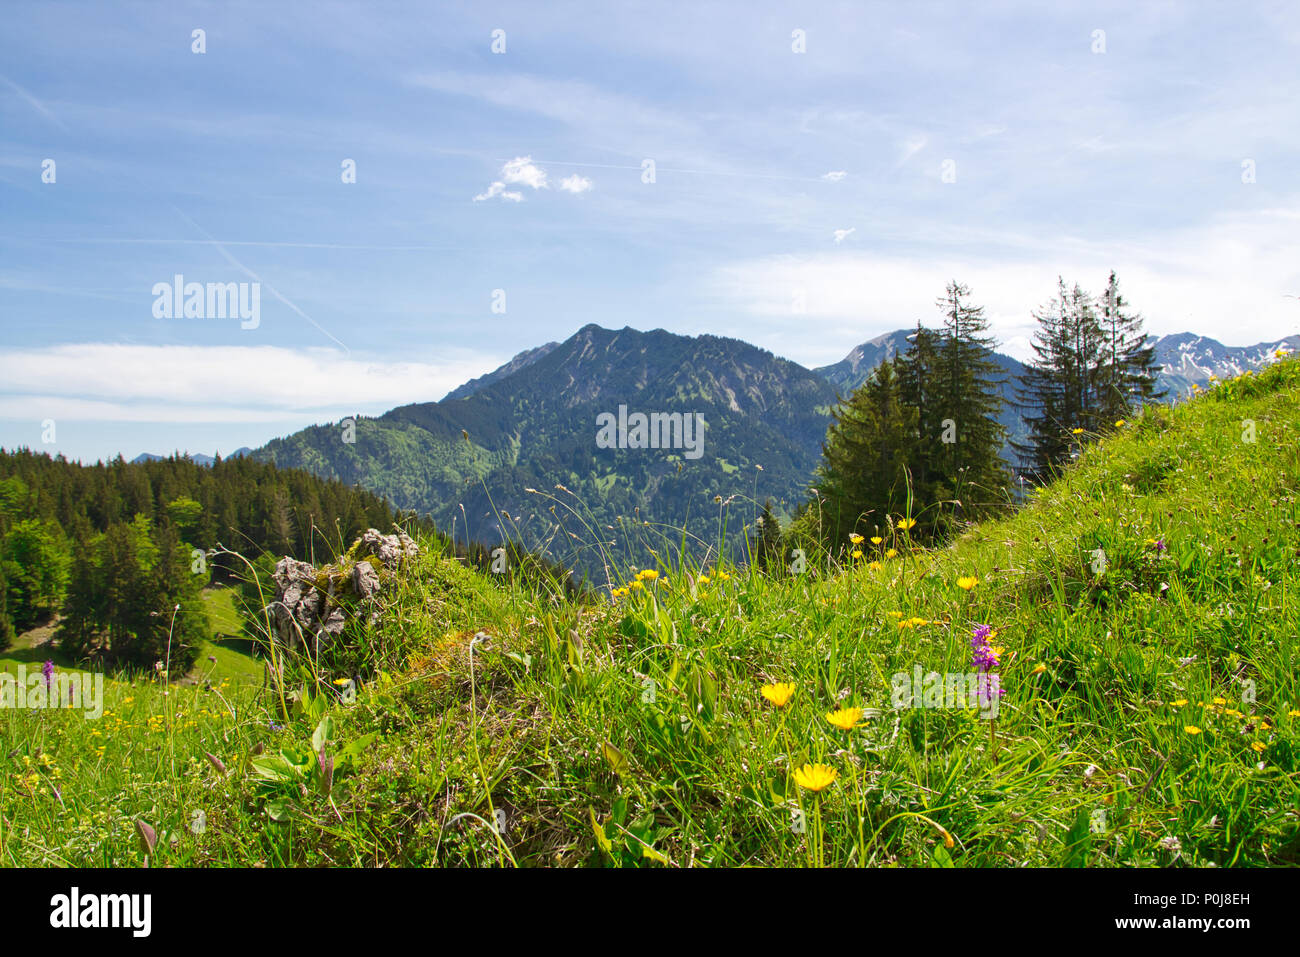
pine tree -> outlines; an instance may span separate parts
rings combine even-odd
[[[7,611],[6,586],[3,563],[0,563],[0,651],[9,647],[14,637],[14,630],[12,622],[8,616]]]
[[[1112,270],[1108,278],[1106,289],[1099,302],[1099,323],[1104,339],[1098,373],[1101,388],[1098,398],[1100,415],[1103,421],[1112,421],[1132,414],[1138,407],[1164,397],[1165,392],[1158,389],[1157,378],[1161,367],[1156,363],[1154,347],[1148,344],[1148,336],[1142,329],[1141,315],[1125,311],[1129,303],[1120,295],[1117,274]]]
[[[936,301],[944,316],[944,331],[939,338],[935,355],[933,413],[927,413],[931,423],[938,418],[938,430],[921,436],[935,472],[942,476],[942,485],[936,484],[935,495],[949,494],[961,503],[964,515],[973,517],[986,510],[980,506],[1001,500],[1000,492],[1010,480],[1001,453],[1007,435],[998,418],[1004,404],[998,387],[1004,382],[999,364],[992,358],[994,339],[989,335],[983,307],[970,304],[970,288],[953,280],[946,288],[945,295]]]
[[[1105,340],[1090,297],[1077,284],[1070,288],[1058,277],[1058,294],[1049,304],[1033,314],[1039,326],[1032,344],[1034,356],[1021,378],[1016,396],[1029,430],[1028,441],[1014,445],[1026,475],[1040,482],[1076,454],[1081,435],[1096,434],[1105,422],[1102,369]]]
[[[944,497],[939,487],[943,483],[938,451],[942,446],[934,440],[943,433],[939,405],[939,389],[936,382],[940,336],[933,330],[922,327],[918,321],[916,332],[909,336],[909,348],[899,353],[895,360],[898,380],[899,401],[905,407],[915,410],[916,424],[911,433],[912,447],[909,461],[915,500],[928,504],[938,502]]]
[[[882,362],[867,381],[835,411],[823,448],[823,460],[817,471],[816,485],[825,502],[822,517],[822,536],[828,542],[842,542],[850,533],[882,523],[885,513],[900,514],[911,509],[908,467],[908,455],[914,444],[917,410],[900,405],[894,360]]]

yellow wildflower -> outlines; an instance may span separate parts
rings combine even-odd
[[[837,777],[837,771],[833,768],[820,764],[807,764],[794,772],[794,780],[798,786],[811,791],[818,792],[831,784]]]
[[[826,714],[826,719],[835,726],[844,730],[850,730],[862,719],[863,710],[859,708],[844,708]]]
[[[795,690],[795,683],[777,683],[762,686],[761,694],[777,707],[782,707],[789,701]]]

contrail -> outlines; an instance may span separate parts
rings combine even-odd
[[[173,210],[207,238],[228,262],[256,281],[266,286],[273,296],[307,321],[321,333],[339,345],[350,356],[350,350],[344,343],[323,327],[291,301],[280,293],[270,284],[262,280],[260,276],[233,257],[223,245],[209,234],[190,217],[174,205],[172,205]]]
[[[0,78],[32,106],[37,111],[64,131],[68,132],[68,127],[46,107],[26,90],[0,73]]]

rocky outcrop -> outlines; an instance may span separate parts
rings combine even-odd
[[[388,536],[371,527],[358,539],[340,561],[318,569],[309,563],[286,557],[277,563],[273,576],[276,587],[276,599],[270,606],[271,620],[278,640],[291,648],[301,640],[308,640],[316,651],[341,635],[349,616],[356,614],[357,604],[369,602],[383,590],[386,575],[397,572],[403,562],[418,555],[418,545],[402,531]]]

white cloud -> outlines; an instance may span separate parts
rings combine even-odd
[[[561,190],[575,194],[579,194],[592,189],[593,185],[591,179],[575,174],[561,180],[559,184]]]
[[[822,175],[821,179],[831,182],[838,182],[842,180],[847,176],[847,172],[843,170],[836,170],[834,171],[830,171]]]
[[[449,390],[501,363],[498,358],[468,354],[439,362],[369,362],[326,348],[151,346],[93,343],[0,351],[0,419],[60,419],[137,422],[272,422],[308,413],[327,421],[358,412],[377,413],[407,402],[439,400]]]
[[[518,157],[508,162],[502,167],[501,176],[506,184],[523,184],[535,189],[548,188],[547,175],[545,171],[533,163],[530,156],[526,157]]]
[[[500,172],[501,179],[492,183],[486,191],[474,197],[475,202],[499,197],[504,200],[520,202],[525,198],[523,192],[506,190],[507,184],[528,186],[534,190],[548,189],[551,185],[546,170],[534,163],[531,156],[521,156],[506,162]],[[559,190],[572,194],[580,194],[593,188],[593,180],[578,174],[573,174],[558,181]]]
[[[473,199],[474,202],[484,201],[499,196],[504,200],[519,202],[523,201],[523,194],[517,191],[506,191],[504,182],[498,181],[494,181],[485,192],[476,195]]]
[[[850,235],[856,232],[856,227],[852,227],[848,229],[839,229],[833,231],[834,243],[839,244]]]
[[[1300,209],[1273,209],[1216,218],[1201,226],[1179,230],[1156,230],[1106,242],[1063,237],[949,231],[947,244],[922,257],[864,252],[771,256],[736,262],[716,270],[707,293],[726,308],[748,314],[747,339],[804,364],[821,364],[841,358],[850,348],[879,334],[923,322],[930,325],[940,320],[934,302],[948,281],[956,279],[972,287],[974,301],[985,306],[993,335],[1021,356],[1036,325],[1030,313],[1054,296],[1057,275],[1098,293],[1111,267],[1117,271],[1124,295],[1145,318],[1147,331],[1161,335],[1188,331],[1234,345],[1246,345],[1300,333],[1300,303],[1286,294],[1300,294],[1300,265],[1294,257],[1294,236]],[[792,290],[802,290],[803,314],[791,316]],[[817,336],[807,335],[810,322],[820,328]],[[931,229],[918,222],[921,233]]]

